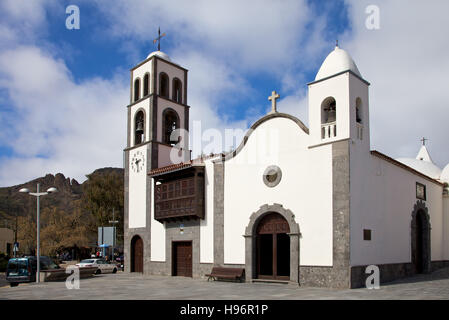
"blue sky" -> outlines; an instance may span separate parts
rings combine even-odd
[[[449,29],[443,14],[449,10],[447,1],[432,1],[405,5],[402,1],[244,1],[99,1],[4,0],[0,6],[0,186],[17,184],[47,174],[61,172],[80,181],[89,173],[99,167],[112,166],[121,167],[126,136],[126,106],[129,101],[129,70],[157,48],[152,43],[159,25],[167,35],[163,38],[161,48],[172,60],[189,69],[189,104],[191,108],[191,121],[201,121],[203,129],[247,128],[271,108],[267,98],[273,89],[280,93],[279,111],[293,114],[308,124],[307,83],[313,80],[321,64],[338,39],[341,47],[351,54],[365,79],[371,82],[370,101],[372,147],[393,157],[414,157],[418,151],[420,137],[427,136],[431,156],[441,168],[449,162],[446,127],[448,102],[447,81],[449,41],[445,35]],[[369,30],[365,27],[366,7],[372,3],[380,8],[380,30]],[[80,10],[80,30],[68,30],[65,25],[67,5],[77,5]]]

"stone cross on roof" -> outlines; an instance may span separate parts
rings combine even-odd
[[[276,105],[277,101],[276,100],[280,98],[280,95],[275,92],[277,91],[272,91],[272,95],[268,97],[268,101],[269,99],[272,103],[272,109],[270,113],[274,113],[277,112]]]

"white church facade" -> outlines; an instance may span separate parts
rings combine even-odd
[[[171,61],[164,52],[156,51],[131,70],[130,103],[127,108],[128,136],[125,152],[125,271],[162,275],[204,277],[215,266],[244,269],[246,282],[268,280],[295,283],[300,285],[351,288],[364,285],[367,265],[378,265],[382,282],[417,273],[427,273],[449,264],[449,198],[447,184],[449,180],[449,164],[443,171],[434,165],[424,144],[416,159],[393,159],[379,152],[370,150],[369,85],[348,53],[337,46],[324,61],[313,82],[308,84],[309,113],[309,129],[297,117],[276,111],[276,95],[272,96],[273,110],[253,124],[236,151],[191,160],[187,134],[175,140],[172,131],[179,129],[189,130],[189,107],[187,103],[187,70]]]

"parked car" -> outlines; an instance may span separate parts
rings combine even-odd
[[[107,273],[116,273],[118,269],[116,264],[109,263],[104,259],[100,259],[95,258],[91,259],[85,259],[81,261],[75,265],[81,268],[84,267],[96,267],[98,268],[96,272],[96,274]]]
[[[37,258],[34,256],[28,256],[20,258],[13,258],[9,259],[6,271],[6,279],[10,284],[11,287],[17,286],[19,283],[23,283],[36,281],[37,262]],[[59,269],[60,267],[52,261],[53,260],[46,256],[40,256],[40,270]]]

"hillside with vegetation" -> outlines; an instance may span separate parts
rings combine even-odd
[[[115,220],[119,221],[117,228],[117,243],[121,244],[123,237],[123,203],[124,173],[122,168],[103,168],[96,170],[90,174],[86,175],[87,180],[80,185],[75,179],[66,178],[61,172],[55,175],[50,174],[19,185],[0,188],[0,226],[10,228],[16,232],[21,254],[33,254],[36,246],[36,197],[18,191],[23,188],[27,188],[32,192],[36,192],[36,186],[39,182],[41,193],[51,187],[56,187],[59,192],[40,197],[40,224],[41,254],[52,256],[67,248],[83,248],[87,250],[97,245],[97,231],[99,226],[110,226],[109,222],[112,218],[113,209],[115,214]]]

